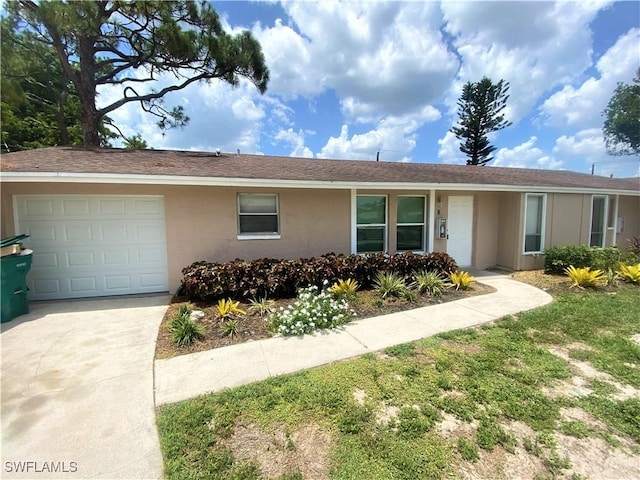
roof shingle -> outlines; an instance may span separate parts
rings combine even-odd
[[[496,167],[478,167],[458,165],[315,159],[223,153],[218,157],[215,153],[162,150],[133,150],[100,148],[92,149],[73,147],[50,147],[39,149],[3,154],[1,162],[2,171],[26,173],[38,172],[89,174],[101,174],[251,179],[310,182],[372,183],[477,185],[522,186],[640,191],[640,178],[618,179],[562,170],[544,170]]]

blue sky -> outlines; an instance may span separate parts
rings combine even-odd
[[[466,159],[450,129],[457,119],[456,104],[463,84],[485,76],[510,82],[510,96],[506,113],[514,125],[489,137],[498,149],[491,165],[571,170],[589,173],[594,164],[595,174],[628,177],[640,174],[639,157],[610,157],[604,151],[601,114],[618,82],[630,83],[640,65],[640,2],[589,1],[563,2],[466,2],[334,2],[328,1],[248,2],[242,1],[212,2],[230,33],[249,29],[261,43],[272,77],[265,96],[246,81],[235,89],[219,82],[195,85],[166,97],[166,105],[183,104],[192,121],[186,128],[161,135],[150,118],[132,104],[112,114],[126,134],[140,133],[153,148],[236,151],[272,155],[374,160],[379,150],[381,160],[438,163],[464,163]],[[120,93],[114,88],[101,90],[101,102],[107,103]]]

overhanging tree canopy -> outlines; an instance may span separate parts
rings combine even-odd
[[[73,2],[20,0],[6,5],[16,31],[29,30],[36,41],[54,48],[62,71],[72,84],[80,103],[80,113],[84,143],[87,147],[100,145],[99,125],[101,120],[111,112],[128,103],[139,102],[144,110],[159,117],[158,125],[164,129],[182,125],[188,121],[181,107],[169,110],[163,106],[163,97],[170,92],[181,90],[193,83],[218,79],[235,86],[242,77],[249,79],[263,94],[266,90],[270,75],[259,43],[248,30],[235,36],[225,32],[214,9],[207,2],[181,1],[93,1]],[[122,97],[100,108],[96,106],[97,88],[105,85],[122,86]],[[156,91],[144,86],[154,83],[160,74],[173,74],[175,82]]]
[[[611,155],[640,155],[640,69],[638,69],[632,84],[618,83],[608,104],[603,113],[605,119],[603,131],[607,153]]]

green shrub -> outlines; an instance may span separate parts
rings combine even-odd
[[[275,301],[267,298],[263,297],[259,299],[252,298],[250,301],[250,305],[247,311],[252,314],[258,315],[262,317],[272,313],[275,307]]]
[[[239,324],[238,320],[229,319],[224,322],[221,327],[222,333],[224,336],[233,337],[238,334]]]
[[[170,319],[170,330],[174,343],[178,346],[186,346],[204,337],[204,327],[190,318],[190,310],[184,311],[181,309],[175,316]]]
[[[282,260],[264,258],[249,262],[238,259],[227,263],[218,263],[196,262],[182,270],[183,278],[178,294],[188,297],[191,301],[214,301],[224,298],[233,298],[243,300],[254,298],[267,297],[275,299],[293,297],[298,289],[314,285],[320,288],[324,279],[334,282],[341,278],[349,278],[358,283],[361,288],[370,288],[379,272],[394,272],[407,281],[411,280],[412,272],[416,270],[433,270],[445,275],[458,269],[455,261],[445,253],[416,254],[409,252],[394,254],[374,253],[362,255],[336,255],[332,253],[308,259]]]
[[[447,286],[447,281],[438,273],[440,272],[421,270],[413,273],[417,290],[421,293],[425,293],[432,296],[441,296]]]
[[[408,287],[404,279],[400,276],[394,273],[379,273],[376,277],[373,284],[376,293],[380,298],[385,299],[392,297],[399,298],[403,296],[404,292],[408,290]]]
[[[545,273],[563,275],[566,269],[573,265],[575,268],[581,268],[591,266],[593,258],[591,249],[585,245],[569,245],[562,247],[553,247],[545,249],[544,253],[545,265]]]
[[[620,250],[616,247],[598,248],[591,248],[585,245],[570,245],[562,247],[552,247],[545,250],[545,273],[561,275],[565,273],[565,270],[571,266],[579,268],[591,267],[605,272],[609,270],[616,271],[620,263],[628,261],[630,254]]]

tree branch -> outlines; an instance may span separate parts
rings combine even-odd
[[[136,101],[144,102],[160,98],[170,92],[181,90],[191,84],[204,79],[216,78],[220,76],[219,74],[213,77],[208,73],[203,73],[201,74],[187,79],[182,84],[169,86],[162,89],[162,90],[144,95],[138,95],[132,88],[128,87],[125,90],[125,97],[115,102],[110,105],[99,110],[98,114],[102,116],[107,114],[128,103]],[[126,97],[126,92],[130,90],[137,94],[132,97]]]

